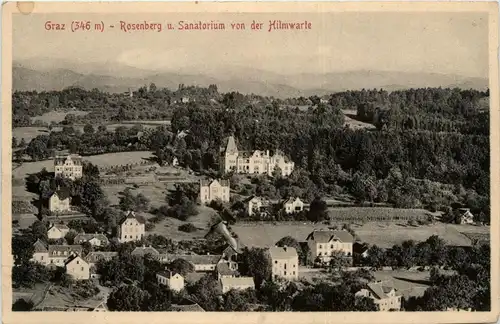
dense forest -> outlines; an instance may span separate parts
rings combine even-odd
[[[280,100],[236,93],[219,94],[215,85],[205,89],[181,86],[174,92],[152,86],[141,88],[131,96],[73,89],[49,93],[23,92],[14,94],[14,125],[20,125],[31,116],[53,110],[62,106],[90,111],[89,115],[66,117],[64,130],[37,136],[17,156],[26,153],[34,159],[48,158],[54,149],[66,148],[84,155],[129,150],[152,150],[161,162],[176,155],[182,165],[198,171],[218,170],[218,158],[220,146],[227,135],[235,135],[240,149],[281,150],[295,162],[297,172],[289,179],[274,179],[273,186],[299,187],[309,192],[309,197],[348,193],[360,201],[389,203],[406,208],[422,207],[444,210],[452,204],[468,206],[486,222],[489,217],[489,146],[489,116],[487,103],[489,92],[453,89],[412,89],[388,93],[382,90],[351,91],[332,94],[328,103],[317,97]],[[162,119],[171,118],[171,128],[164,126],[152,129],[118,127],[114,132],[108,131],[102,123],[106,121],[144,119]],[[378,129],[353,129],[345,125],[344,110],[356,110],[358,119],[374,124]],[[186,104],[178,104],[177,98],[188,95],[192,100]],[[71,125],[88,124],[82,133]],[[182,131],[189,133],[186,137],[175,136]]]

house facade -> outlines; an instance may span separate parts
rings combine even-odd
[[[380,311],[401,311],[401,301],[402,297],[391,284],[387,282],[379,282],[368,283],[367,288],[362,289],[354,295],[358,297],[366,297],[371,298],[378,307]]]
[[[230,186],[228,180],[200,180],[200,201],[203,205],[209,203],[214,200],[220,200],[223,202],[230,202]]]
[[[272,280],[276,279],[281,278],[292,281],[298,279],[299,269],[298,255],[296,249],[292,247],[288,247],[273,247],[269,248],[269,252],[271,260],[272,266]]]
[[[286,214],[290,214],[303,211],[304,209],[304,202],[299,198],[294,198],[293,197],[286,199],[282,204],[282,209]]]
[[[60,213],[70,211],[71,207],[70,209],[71,198],[68,190],[58,190],[58,191],[53,192],[48,201],[48,205],[50,212]]]
[[[167,286],[170,289],[174,291],[179,292],[183,289],[185,285],[184,281],[184,277],[178,273],[173,273],[170,271],[164,271],[157,273],[157,275],[156,276],[159,284]]]
[[[268,209],[271,205],[271,203],[267,200],[261,197],[255,196],[251,196],[243,201],[246,210],[249,216],[257,215],[261,215],[264,213],[268,213]]]
[[[58,239],[63,239],[68,233],[70,229],[66,225],[62,224],[52,224],[49,228],[47,232],[48,239],[53,239],[57,240]]]
[[[120,223],[118,227],[118,238],[121,243],[134,241],[138,241],[142,240],[145,234],[145,220],[142,216],[137,216],[134,211],[129,211],[124,219]]]
[[[82,255],[83,249],[81,245],[49,245],[48,248],[49,260],[48,265],[61,267],[65,267],[65,262],[70,258],[76,255]]]
[[[39,239],[33,244],[34,250],[33,256],[31,260],[31,261],[41,263],[39,264],[47,265],[49,262],[49,254],[48,247],[44,242]]]
[[[65,263],[66,273],[72,276],[73,280],[86,280],[90,279],[90,264],[78,255],[72,255]]]
[[[54,161],[54,167],[55,177],[61,176],[73,180],[83,177],[83,168],[82,157],[78,155],[74,154],[56,153]]]
[[[107,237],[103,234],[97,233],[91,234],[79,233],[74,239],[74,243],[77,244],[82,244],[86,242],[88,242],[93,246],[105,246],[109,244],[109,241]]]
[[[269,151],[261,151],[257,150],[252,152],[239,151],[236,144],[234,137],[230,135],[227,139],[226,145],[221,148],[220,166],[223,173],[232,172],[247,174],[266,174],[271,176],[276,168],[280,168],[282,176],[289,176],[292,172],[294,168],[294,163],[288,160],[281,152],[277,151],[272,155],[270,155]]]
[[[342,230],[317,230],[310,233],[306,239],[314,261],[319,258],[322,262],[329,262],[331,255],[337,252],[342,252],[347,257],[352,257],[354,238],[348,231]]]
[[[250,288],[255,289],[255,285],[253,277],[223,277],[219,280],[222,292],[222,293],[226,293],[232,289],[239,290],[243,290],[248,289]]]

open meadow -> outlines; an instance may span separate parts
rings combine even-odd
[[[32,122],[39,121],[41,121],[49,124],[52,122],[59,123],[65,120],[66,115],[71,114],[77,116],[83,116],[88,114],[89,112],[85,111],[75,110],[70,110],[68,111],[51,111],[43,114],[43,115],[32,117],[30,118]]]
[[[431,225],[411,226],[401,224],[386,222],[370,222],[362,225],[356,224],[351,225],[360,240],[369,244],[385,248],[391,247],[396,244],[399,244],[406,240],[424,241],[429,237],[433,235],[437,235],[445,240],[448,244],[452,245],[467,246],[471,245],[471,240],[465,235],[460,232],[461,226],[467,227],[467,225],[459,225],[436,223]],[[237,223],[231,227],[245,245],[263,247],[268,247],[272,246],[281,238],[287,236],[291,236],[300,241],[305,241],[306,238],[313,230],[326,229],[328,225],[294,222],[295,223],[282,222],[275,225],[272,223]]]

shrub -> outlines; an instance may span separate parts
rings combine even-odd
[[[197,229],[192,223],[188,223],[186,224],[180,225],[178,228],[179,231],[187,232],[190,233],[196,231]]]

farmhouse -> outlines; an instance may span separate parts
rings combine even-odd
[[[88,234],[82,233],[77,235],[74,239],[74,243],[77,244],[82,244],[86,242],[88,242],[93,246],[104,246],[109,244],[109,239],[103,234],[96,233],[92,234]]]
[[[69,178],[73,180],[83,177],[83,168],[82,157],[78,155],[60,152],[56,153],[54,161],[55,177],[59,176]]]
[[[118,238],[121,243],[135,241],[140,241],[144,237],[145,231],[145,219],[141,216],[136,216],[135,212],[129,211],[124,219],[120,223],[118,227]]]
[[[33,244],[34,250],[33,256],[31,260],[32,261],[37,262],[41,264],[46,265],[49,263],[49,254],[47,245],[41,240],[39,239]]]
[[[70,229],[66,225],[62,224],[52,224],[47,231],[48,239],[58,239],[65,238]]]
[[[304,204],[300,198],[295,198],[291,197],[282,202],[282,210],[287,214],[289,214],[299,212],[304,210]]]
[[[365,289],[361,289],[360,291],[356,293],[356,296],[361,297],[368,297],[373,299],[374,303],[379,306],[379,311],[401,311],[401,296],[392,285],[390,282],[376,281],[378,282],[369,283]]]
[[[255,290],[255,286],[253,277],[223,277],[218,281],[220,281],[221,289],[222,289],[222,293],[226,293],[232,289],[239,290],[243,290],[251,288]]]
[[[69,258],[75,255],[82,255],[83,249],[81,245],[49,245],[48,249],[49,259],[48,265],[52,265],[62,267],[65,265],[65,261]]]
[[[272,279],[283,278],[287,280],[297,280],[298,278],[299,265],[298,264],[298,256],[297,252],[295,248],[286,246],[280,247],[273,247],[269,248],[269,252],[272,264]]]
[[[230,190],[229,180],[200,180],[200,200],[202,204],[207,204],[214,200],[219,200],[223,202],[229,202]]]
[[[332,230],[316,230],[309,234],[306,239],[313,258],[315,260],[319,258],[322,262],[330,262],[330,256],[335,252],[343,252],[347,256],[351,257],[353,252],[353,246],[354,238],[348,231],[342,230],[338,231]]]
[[[48,206],[50,211],[60,213],[70,211],[70,191],[67,189],[58,189],[51,194],[49,199],[48,202]]]
[[[216,267],[217,276],[220,281],[221,278],[228,277],[235,277],[239,276],[238,267],[238,266],[236,262],[230,262],[222,261],[217,264]]]
[[[184,290],[184,277],[178,273],[174,273],[170,271],[164,271],[157,273],[157,275],[156,276],[159,284],[167,286],[168,288],[177,292],[180,292],[183,288]]]
[[[288,160],[283,153],[277,151],[271,156],[268,149],[266,152],[257,150],[253,152],[243,151],[238,151],[234,136],[231,136],[226,139],[226,144],[219,149],[221,154],[220,159],[221,171],[225,173],[233,171],[238,173],[249,174],[265,174],[272,176],[275,169],[280,169],[282,176],[287,176],[291,174],[294,168],[294,163]]]
[[[90,265],[83,259],[78,255],[72,255],[65,263],[66,273],[72,276],[76,280],[86,280],[90,279]]]

